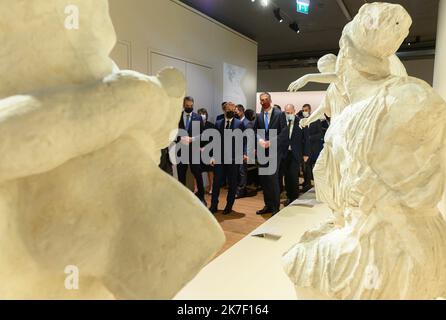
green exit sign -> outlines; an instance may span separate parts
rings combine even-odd
[[[297,12],[305,14],[309,14],[310,1],[308,0],[297,0]]]

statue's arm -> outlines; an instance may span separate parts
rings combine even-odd
[[[312,82],[326,84],[330,84],[336,82],[338,79],[336,73],[321,73],[319,74],[308,74],[300,78],[294,82],[289,85],[288,91],[295,92],[307,85],[308,83]]]
[[[300,126],[303,128],[308,126],[315,122],[323,117],[324,113],[325,114],[330,117],[331,117],[331,111],[327,100],[327,96],[325,96],[323,100],[318,109],[307,118],[302,119],[300,122]]]
[[[165,98],[161,89],[162,85],[158,78],[153,78],[130,72],[123,72],[98,82],[83,86],[78,86],[51,93],[42,93],[9,97],[0,101],[0,182],[13,179],[41,173],[56,167],[77,156],[81,156],[106,146],[114,141],[129,130],[140,125],[150,126],[152,122],[157,121],[155,110],[150,110],[148,103]]]

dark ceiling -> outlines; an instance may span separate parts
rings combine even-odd
[[[342,2],[353,17],[362,5],[368,1],[358,0],[311,0],[309,16],[296,12],[296,0],[270,0],[269,7],[262,7],[259,0],[253,3],[249,0],[180,0],[184,3],[258,42],[259,46],[259,62],[298,59],[313,56],[319,56],[327,52],[337,51],[339,39],[343,28],[348,21],[346,15],[341,9],[339,3]],[[414,21],[408,41],[412,42],[411,46],[403,45],[402,50],[428,49],[432,50],[435,46],[437,23],[438,0],[401,0],[393,1],[388,2],[401,4],[408,10]],[[278,23],[272,12],[275,7],[280,7],[286,19],[283,23]],[[294,21],[298,22],[301,31],[298,35],[287,26]]]

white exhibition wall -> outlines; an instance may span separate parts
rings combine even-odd
[[[304,104],[311,104],[313,112],[318,108],[322,101],[325,96],[325,91],[302,91],[300,92],[270,92],[271,96],[272,96],[273,104],[281,106],[283,111],[286,104],[292,104],[296,107],[296,111],[300,111]],[[260,99],[261,91],[257,95],[257,103],[256,107],[257,113],[261,111]]]
[[[239,100],[234,102],[254,106],[257,89],[257,43],[245,37],[187,6],[176,0],[110,0],[110,11],[117,35],[118,42],[112,53],[112,57],[121,69],[130,69],[151,75],[155,74],[166,66],[172,66],[180,70],[185,74],[188,84],[188,95],[194,96],[196,103],[196,109],[203,107],[207,108],[212,118],[221,113],[221,101],[227,101],[228,96]]]

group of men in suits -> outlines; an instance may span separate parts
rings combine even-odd
[[[213,152],[219,152],[219,156],[214,154],[209,164],[214,168],[212,198],[209,210],[213,213],[217,213],[221,186],[227,182],[228,192],[225,209],[222,214],[229,214],[233,211],[233,207],[236,197],[240,197],[240,193],[246,185],[245,179],[239,179],[240,173],[247,175],[242,171],[246,169],[247,156],[246,145],[243,145],[243,155],[237,155],[235,141],[230,141],[232,137],[224,132],[239,130],[242,132],[248,127],[248,122],[244,115],[244,107],[230,102],[223,104],[223,114],[218,117],[214,127],[219,133],[221,143],[220,149]],[[180,133],[176,141],[186,145],[192,145],[192,143],[201,137],[205,128],[202,117],[193,112],[194,100],[192,97],[185,97],[183,105],[183,110],[179,124]],[[196,196],[207,206],[204,196],[204,190],[201,163],[193,163],[192,155],[193,151],[190,146],[189,153],[189,161],[186,163],[178,163],[177,168],[179,181],[186,186],[186,176],[188,167],[196,180]],[[224,155],[228,148],[224,148],[231,143],[232,145],[231,155]],[[198,124],[195,126],[200,128],[199,132],[193,132],[194,121]],[[242,158],[237,160],[237,156]]]
[[[264,206],[257,214],[276,214],[280,208],[280,184],[281,174],[284,178],[287,197],[287,205],[299,197],[299,176],[301,164],[311,164],[311,147],[310,138],[311,132],[300,127],[295,107],[290,104],[285,107],[284,112],[273,106],[270,93],[262,93],[260,97],[261,111],[253,121],[246,120],[244,107],[230,102],[222,104],[223,114],[218,117],[215,126],[220,136],[221,144],[220,159],[212,158],[210,164],[214,169],[214,177],[211,203],[209,208],[212,213],[217,212],[221,187],[225,183],[229,186],[224,214],[231,214],[236,198],[243,197],[246,190],[247,164],[249,158],[246,144],[243,148],[243,155],[236,154],[233,138],[224,132],[244,131],[250,129],[254,130],[256,141],[256,155],[263,154],[277,165],[266,174],[260,175],[260,182],[263,190]],[[193,112],[194,100],[187,96],[184,100],[183,112],[178,126],[188,133],[178,137],[178,141],[186,145],[191,145],[203,132],[203,124],[202,117]],[[205,205],[203,181],[200,165],[192,162],[191,150],[189,163],[181,163],[177,166],[179,180],[185,185],[188,166],[196,180],[196,195]],[[228,158],[224,153],[229,151],[225,146],[232,143],[232,155]],[[201,128],[199,133],[191,132],[194,121],[197,127]],[[258,161],[260,168],[267,167],[271,164]],[[238,157],[243,156],[242,162]]]

